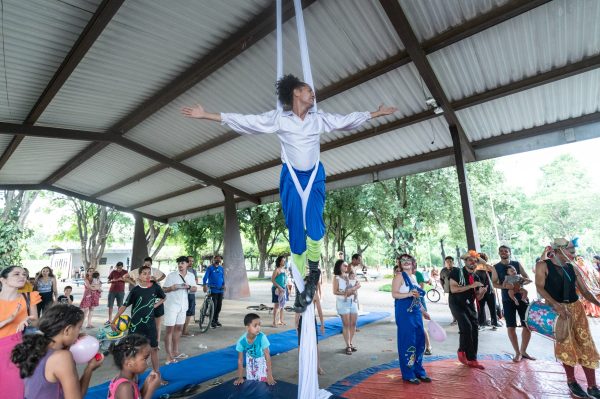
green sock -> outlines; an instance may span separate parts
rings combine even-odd
[[[292,253],[292,259],[296,267],[299,271],[302,276],[306,275],[305,274],[306,266],[306,257],[307,251],[303,252],[305,253],[299,254]]]
[[[310,237],[307,237],[307,257],[309,261],[318,262],[320,261],[322,245],[322,239],[321,239],[317,241],[312,240]]]

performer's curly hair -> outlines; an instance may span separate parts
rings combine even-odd
[[[306,83],[301,81],[295,75],[289,74],[284,76],[275,83],[278,99],[286,111],[287,110],[291,109],[293,101],[293,91],[306,85]]]

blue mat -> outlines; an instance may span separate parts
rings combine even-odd
[[[170,383],[158,389],[153,397],[158,398],[162,395],[175,393],[236,370],[238,355],[234,345],[193,357],[177,363],[159,368],[163,378]],[[287,352],[297,347],[297,334],[295,328],[284,332],[268,335],[270,343],[270,352],[272,356]],[[340,334],[342,330],[342,323],[340,318],[334,318],[325,321],[325,336],[318,335],[318,341]],[[106,399],[108,392],[109,381],[89,389],[85,399]],[[357,326],[362,326],[391,316],[386,312],[372,312],[358,317]],[[140,385],[141,385],[148,372],[140,376]],[[243,333],[242,328],[239,335]]]
[[[282,381],[278,381],[275,385],[270,387],[265,382],[251,381],[247,381],[243,384],[238,386],[233,385],[233,379],[232,379],[216,387],[197,395],[191,397],[190,399],[213,399],[217,398],[222,399],[292,399],[297,397],[298,385]],[[333,395],[328,399],[343,399],[343,398]]]

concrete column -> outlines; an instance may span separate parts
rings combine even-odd
[[[224,191],[223,192],[225,198],[224,217],[224,247],[223,262],[225,277],[225,282],[226,290],[224,296],[227,299],[238,299],[250,296],[250,292],[245,265],[238,218],[235,200],[232,194]]]
[[[468,248],[480,251],[480,245],[476,221],[473,210],[468,183],[468,181],[460,138],[457,127],[455,125],[451,125],[449,129],[453,143],[455,161],[458,178],[461,201]]]
[[[144,258],[148,257],[147,243],[146,242],[143,217],[138,215],[134,215],[135,220],[133,242],[132,255],[130,263],[130,270],[136,269],[143,265]]]

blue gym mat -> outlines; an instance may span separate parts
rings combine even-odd
[[[196,356],[167,366],[161,366],[160,371],[162,376],[169,384],[158,389],[152,398],[158,398],[162,395],[172,394],[236,370],[238,356],[234,345],[228,347]],[[297,334],[295,328],[279,333],[268,335],[270,343],[270,352],[272,356],[287,352],[297,347]],[[342,330],[342,323],[340,318],[334,318],[325,321],[325,336],[318,335],[318,341],[340,334]],[[85,399],[107,399],[109,381],[102,384],[89,388]],[[357,326],[361,326],[389,317],[391,313],[383,312],[372,312],[358,317]],[[148,372],[140,376],[140,387],[143,383],[144,379]],[[240,328],[240,337],[243,332]]]

